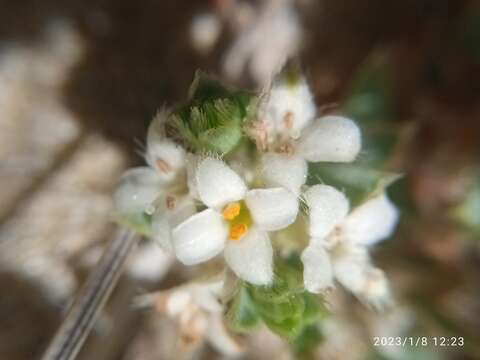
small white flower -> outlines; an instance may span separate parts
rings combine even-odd
[[[173,245],[175,254],[182,263],[189,265],[197,264],[209,260],[223,251],[227,263],[237,276],[251,283],[259,285],[266,285],[272,281],[273,271],[272,258],[273,252],[269,237],[268,232],[284,228],[294,222],[298,211],[298,202],[295,196],[285,189],[281,188],[259,189],[248,190],[243,180],[230,168],[220,160],[212,158],[206,158],[200,161],[195,172],[195,187],[200,199],[208,208],[192,216],[174,228],[172,232]]]
[[[187,170],[185,166],[187,155],[184,149],[165,136],[164,129],[164,122],[168,114],[163,110],[153,120],[148,130],[147,141],[146,161],[149,166],[139,167],[129,170],[123,175],[114,195],[115,207],[119,213],[126,216],[145,213],[152,215],[152,227],[153,237],[164,250],[172,251],[171,238],[171,228],[175,226],[196,212],[194,196],[190,193],[187,181]]]
[[[262,161],[262,175],[268,186],[283,186],[296,194],[300,193],[300,187],[305,183],[307,175],[307,162],[350,162],[355,159],[361,149],[361,135],[358,126],[351,120],[345,117],[329,115],[315,119],[315,105],[306,80],[302,78],[290,83],[285,79],[280,79],[275,82],[266,100],[261,104],[258,115],[258,120],[254,125],[251,133],[257,143],[258,148],[265,152]]]
[[[165,136],[163,128],[165,119],[167,115],[164,111],[158,114],[153,120],[149,128],[147,138],[147,149],[145,157],[149,166],[137,167],[129,170],[123,174],[114,194],[114,201],[116,209],[122,214],[136,214],[144,212],[154,213],[153,203],[167,186],[174,181],[184,168],[185,158],[186,154],[184,149]]]
[[[216,13],[202,13],[194,16],[190,25],[190,38],[193,46],[200,54],[205,55],[210,52],[221,34],[222,28],[221,18]]]
[[[398,220],[398,211],[384,193],[374,197],[349,213],[349,202],[343,193],[327,185],[316,185],[305,191],[305,200],[309,208],[310,226],[309,231],[311,238],[310,244],[304,251],[302,255],[304,266],[304,277],[305,287],[312,292],[320,292],[329,286],[334,278],[347,289],[353,293],[363,301],[377,308],[389,302],[388,284],[381,270],[374,268],[371,262],[367,247],[391,236]],[[330,262],[325,260],[328,251]]]
[[[140,297],[138,301],[139,305],[150,305],[154,303],[157,309],[177,321],[179,334],[180,345],[187,347],[198,346],[206,342],[213,346],[220,353],[227,356],[239,356],[244,350],[242,346],[227,330],[223,321],[223,317],[224,307],[220,300],[223,291],[224,281],[223,277],[206,282],[193,282],[155,294],[151,294]]]
[[[298,15],[290,0],[272,0],[259,2],[260,6],[256,8],[250,8],[246,2],[236,2],[235,9],[231,12],[234,16],[237,23],[239,19],[247,19],[224,57],[222,67],[227,76],[234,79],[244,75],[247,71],[259,86],[263,86],[270,82],[273,75],[279,71],[287,59],[296,53],[301,43],[302,33]]]

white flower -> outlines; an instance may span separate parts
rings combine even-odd
[[[259,86],[263,86],[270,82],[273,75],[279,71],[287,59],[296,53],[301,43],[302,33],[298,15],[290,0],[270,0],[261,2],[259,8],[250,8],[246,2],[237,2],[234,11],[230,12],[235,16],[234,21],[237,22],[241,19],[247,19],[243,23],[241,30],[236,36],[225,56],[222,65],[224,73],[229,77],[234,79],[244,75],[247,71]]]
[[[165,136],[163,128],[167,113],[162,110],[153,120],[149,128],[147,138],[147,149],[145,157],[148,166],[137,167],[129,170],[123,174],[114,194],[114,201],[116,209],[122,214],[135,214],[145,212],[153,212],[152,205],[164,188],[174,180],[184,167],[186,153],[184,149]]]
[[[150,305],[155,304],[156,309],[176,320],[178,325],[180,345],[187,347],[198,346],[207,341],[211,345],[220,353],[226,356],[239,356],[244,350],[242,346],[227,330],[223,321],[223,317],[224,307],[220,300],[223,291],[224,281],[223,277],[218,279],[214,279],[204,282],[193,282],[158,293],[150,294],[141,297],[136,301],[140,305]]]
[[[329,115],[315,119],[315,106],[305,78],[290,80],[280,79],[275,82],[266,100],[261,104],[258,114],[258,119],[251,132],[259,148],[266,152],[262,159],[262,174],[267,186],[282,186],[299,195],[301,185],[305,183],[307,175],[307,162],[350,162],[355,159],[361,149],[361,135],[358,126],[350,119],[340,116]]]
[[[149,166],[137,167],[129,170],[123,175],[114,195],[115,207],[119,213],[126,216],[145,213],[152,215],[152,226],[153,236],[164,250],[172,251],[171,240],[171,228],[177,225],[195,212],[196,208],[193,196],[189,191],[185,164],[187,155],[184,149],[165,136],[164,131],[164,122],[168,114],[164,111],[156,115],[149,128],[147,138],[147,149],[145,158]]]
[[[206,205],[206,209],[192,216],[174,228],[172,232],[173,245],[176,256],[183,264],[190,265],[197,264],[208,260],[219,254],[223,249],[226,262],[237,276],[251,283],[259,285],[266,285],[272,281],[273,271],[272,258],[273,252],[269,237],[268,232],[284,228],[294,222],[298,209],[298,202],[295,196],[284,188],[257,189],[249,190],[243,180],[230,168],[220,160],[212,158],[206,158],[200,161],[195,172],[195,187],[200,200]]]
[[[348,200],[343,193],[327,185],[314,185],[305,192],[305,200],[309,208],[310,226],[309,231],[311,239],[310,244],[302,254],[302,260],[304,264],[304,281],[306,289],[312,292],[319,292],[330,286],[334,278],[347,289],[353,293],[363,301],[375,307],[380,307],[389,301],[389,295],[388,284],[382,271],[372,266],[368,251],[368,247],[390,236],[394,230],[398,219],[398,211],[384,193],[374,197],[352,211],[348,215],[349,208]]]
[[[214,13],[202,13],[194,16],[190,25],[190,38],[193,46],[200,54],[205,55],[210,52],[221,34],[222,28],[221,18]]]

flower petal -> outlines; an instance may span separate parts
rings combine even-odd
[[[368,270],[367,275],[366,286],[358,296],[361,301],[378,311],[381,311],[393,304],[393,300],[388,280],[383,271],[377,268],[373,267]]]
[[[238,357],[243,354],[245,350],[234,336],[229,332],[225,326],[224,321],[224,317],[220,314],[212,314],[209,319],[208,330],[206,334],[206,337],[212,347],[221,354],[227,358],[234,358]]]
[[[186,157],[186,166],[187,184],[190,195],[195,199],[200,200],[198,193],[196,177],[196,170],[200,161],[199,156],[189,153],[188,153]]]
[[[152,217],[152,228],[153,238],[162,249],[168,252],[172,252],[173,250],[171,230],[172,228],[168,221],[168,220],[164,213],[160,212],[161,211],[156,211]]]
[[[335,226],[341,223],[346,216],[349,210],[349,204],[348,200],[344,194],[331,186],[325,185],[314,185],[307,190],[304,195],[307,204],[309,208],[310,228],[310,236],[319,238],[323,238],[331,232]]]
[[[147,243],[142,245],[133,255],[129,261],[128,266],[128,273],[135,278],[143,281],[152,282],[160,281],[168,272],[174,260],[174,258],[160,249],[154,242],[148,241]]]
[[[249,209],[255,224],[263,230],[272,231],[283,229],[291,224],[295,221],[298,211],[298,201],[296,196],[289,191],[283,188],[274,188],[272,189],[257,189],[248,191],[245,197],[245,201]]]
[[[149,165],[157,170],[163,179],[170,181],[175,177],[179,169],[183,167],[186,153],[184,149],[171,140],[166,137],[164,125],[170,114],[168,110],[162,108],[156,115],[150,124],[147,135],[147,145],[146,160]]]
[[[171,241],[171,230],[196,212],[195,202],[191,196],[183,196],[165,195],[155,201],[159,204],[152,217],[152,227],[153,237],[163,249],[170,252],[174,250]]]
[[[126,171],[122,176],[113,196],[115,207],[121,214],[134,214],[144,212],[149,205],[154,201],[161,191],[162,181],[156,172],[152,169],[148,167],[138,167]]]
[[[190,288],[194,301],[201,309],[210,313],[222,313],[223,309],[220,299],[222,295],[222,291],[224,286],[224,278],[218,278],[216,279],[211,279],[207,282],[198,282],[191,283]]]
[[[299,149],[307,161],[314,162],[326,161],[333,162],[352,162],[358,154],[361,148],[361,134],[357,125],[351,120],[347,118],[339,116],[325,116],[318,119],[308,128],[303,131],[301,139],[299,141]]]
[[[259,112],[261,118],[271,124],[277,134],[287,134],[294,138],[298,138],[301,130],[309,124],[313,119],[315,115],[316,109],[314,101],[308,85],[304,78],[300,79],[294,84],[284,78],[280,78],[275,81],[265,102],[261,103]]]
[[[344,287],[351,292],[357,295],[365,288],[368,277],[367,278],[368,272],[371,266],[368,253],[365,247],[349,243],[339,243],[331,252],[331,259],[335,277],[340,283]]]
[[[160,141],[148,144],[146,159],[147,163],[153,168],[157,170],[160,176],[166,181],[172,181],[176,176],[181,168],[185,166],[185,158],[186,154],[184,149],[169,139],[165,138]]]
[[[241,240],[235,241],[229,241],[225,249],[225,259],[227,263],[236,275],[246,281],[256,285],[267,285],[271,283],[273,278],[273,250],[270,241],[266,232],[252,228]]]
[[[301,258],[304,268],[303,278],[304,276],[304,286],[309,292],[318,293],[327,289],[328,288],[333,287],[333,271],[329,256],[325,248],[316,241],[311,241],[310,245],[302,252]]]
[[[307,176],[307,163],[303,158],[296,156],[291,156],[269,153],[262,156],[262,175],[265,182],[266,186],[273,187],[280,186],[285,188],[297,195],[300,193],[301,186],[305,183]]]
[[[218,209],[230,202],[242,199],[247,189],[244,182],[230,167],[220,160],[212,158],[204,158],[199,164],[196,171],[196,177],[198,194],[203,203],[209,207],[217,208]]]
[[[342,224],[342,230],[346,239],[350,241],[365,245],[371,245],[387,238],[392,234],[398,221],[399,214],[397,209],[384,193],[382,193],[366,202],[351,212],[351,213]]]
[[[209,260],[221,252],[225,245],[229,230],[221,215],[212,209],[207,209],[192,216],[174,228],[172,232],[173,245],[177,258],[186,265],[191,265],[200,263]]]

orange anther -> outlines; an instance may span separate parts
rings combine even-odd
[[[229,204],[224,208],[223,212],[223,216],[225,220],[232,220],[238,216],[240,212],[241,208],[241,207],[240,203],[236,202],[234,202]]]
[[[230,232],[230,239],[233,240],[238,240],[242,238],[248,230],[248,226],[246,224],[240,223],[242,224],[237,224],[231,227]]]

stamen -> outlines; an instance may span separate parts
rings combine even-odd
[[[241,209],[241,207],[240,203],[236,202],[234,202],[229,204],[224,208],[223,212],[223,216],[225,220],[232,220],[237,217],[240,213]]]
[[[280,154],[291,155],[294,153],[294,148],[292,144],[288,142],[285,142],[280,144],[276,147],[275,151]]]
[[[175,208],[176,204],[176,198],[174,196],[168,195],[166,198],[166,205],[167,209],[171,209]]]
[[[290,111],[289,111],[285,114],[284,118],[284,122],[287,129],[292,129],[294,124],[294,114]]]
[[[157,166],[161,172],[166,173],[170,172],[173,170],[171,165],[166,161],[163,159],[159,158],[155,161]]]
[[[241,224],[237,224],[231,227],[230,232],[230,239],[233,240],[238,240],[242,238],[248,230],[248,226],[246,224],[240,223]]]

